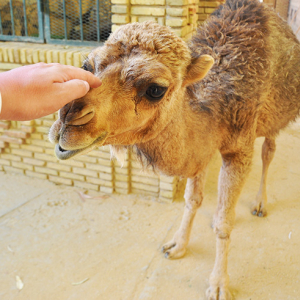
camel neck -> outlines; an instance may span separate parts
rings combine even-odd
[[[152,165],[163,173],[172,176],[179,175],[185,177],[193,177],[206,166],[210,158],[218,147],[215,139],[216,135],[215,133],[217,126],[214,122],[212,117],[205,111],[194,111],[191,107],[188,102],[179,109],[177,109],[167,126],[154,138],[144,143],[136,144],[137,148],[148,161]]]

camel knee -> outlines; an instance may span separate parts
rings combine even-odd
[[[197,209],[201,206],[203,198],[199,197],[194,197],[192,198],[186,199],[186,206],[189,210],[193,210]]]

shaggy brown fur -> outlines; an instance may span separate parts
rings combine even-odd
[[[51,140],[57,143],[55,152],[59,158],[65,159],[90,150],[99,145],[114,144],[118,150],[121,146],[134,145],[150,164],[165,174],[188,178],[185,194],[186,205],[182,222],[173,239],[162,248],[167,258],[177,258],[183,256],[186,250],[194,217],[197,209],[201,205],[207,165],[216,151],[220,151],[223,161],[219,177],[219,189],[218,204],[214,219],[214,228],[217,238],[216,262],[210,278],[210,286],[207,291],[208,299],[231,299],[228,288],[227,259],[229,241],[235,218],[235,206],[251,165],[254,140],[263,135],[265,139],[262,151],[263,171],[260,189],[252,209],[253,214],[263,217],[266,213],[266,184],[267,170],[275,152],[275,139],[280,130],[297,117],[300,109],[300,45],[284,21],[257,0],[229,0],[219,8],[199,30],[188,46],[167,28],[150,22],[125,25],[111,35],[103,48],[94,49],[83,66],[103,80],[102,86],[92,90],[83,98],[66,105],[60,112],[60,118],[53,126],[50,135]]]

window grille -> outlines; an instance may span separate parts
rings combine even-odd
[[[23,41],[72,45],[93,45],[106,40],[111,32],[111,4],[110,0],[0,0],[0,40],[17,41]]]

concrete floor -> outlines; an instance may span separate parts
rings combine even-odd
[[[183,259],[175,260],[166,260],[160,251],[161,246],[170,239],[178,227],[181,219],[184,203],[179,201],[172,204],[159,203],[156,199],[134,195],[124,196],[99,194],[92,198],[82,199],[77,188],[58,186],[46,181],[29,178],[21,175],[0,173],[0,300],[61,300],[71,299],[132,300],[141,299],[154,300],[205,299],[205,291],[208,286],[208,278],[213,266],[215,253],[215,236],[210,226],[216,205],[218,171],[221,159],[217,157],[211,166],[206,187],[205,200],[196,217],[187,253]],[[269,173],[268,187],[269,205],[267,218],[254,217],[250,213],[250,205],[258,190],[261,170],[260,149],[263,139],[257,139],[253,168],[237,206],[236,226],[232,234],[229,259],[230,287],[235,299],[263,300],[268,299],[277,300],[300,299],[300,203],[299,199],[300,187],[300,160],[299,156],[300,142],[300,127],[297,123],[281,134],[277,141],[277,151]]]

